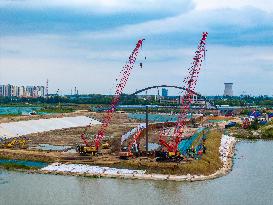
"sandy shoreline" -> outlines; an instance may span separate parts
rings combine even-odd
[[[66,164],[54,163],[42,169],[37,171],[38,173],[47,174],[65,175],[80,176],[92,177],[97,178],[103,177],[108,178],[131,179],[148,180],[157,180],[180,181],[200,181],[218,178],[227,174],[232,170],[233,162],[232,160],[234,153],[236,141],[235,138],[226,135],[222,135],[222,143],[220,148],[221,158],[223,162],[223,167],[216,172],[210,175],[204,176],[206,175],[174,175],[152,174],[146,174],[144,170],[138,170],[118,169],[106,167],[90,166],[86,165],[72,164]]]

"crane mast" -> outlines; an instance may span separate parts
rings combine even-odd
[[[186,122],[187,114],[193,101],[193,98],[196,86],[200,71],[202,67],[202,63],[205,58],[206,48],[206,41],[208,34],[207,32],[203,32],[202,37],[195,52],[195,55],[193,59],[193,62],[188,70],[188,74],[189,75],[184,78],[183,83],[185,84],[185,88],[186,88],[183,94],[181,102],[181,110],[177,120],[173,135],[173,137],[172,141],[168,143],[163,138],[162,132],[160,135],[160,139],[159,141],[161,145],[166,147],[167,148],[169,152],[177,152],[178,144],[180,143],[183,132],[184,126],[185,128]]]

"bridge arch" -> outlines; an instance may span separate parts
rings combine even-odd
[[[185,89],[187,88],[173,85],[154,85],[156,86],[151,86],[138,90],[132,94],[130,95],[136,95],[147,90],[158,88],[174,88],[182,90],[187,90]],[[199,97],[201,97],[201,94],[197,93],[194,91],[191,92]]]
[[[186,88],[184,87],[172,85],[154,85],[156,86],[151,86],[138,90],[129,96],[134,96],[138,94],[147,90],[153,89],[156,88],[174,88],[182,90],[186,90]],[[195,91],[192,91],[193,94],[197,96],[197,98],[201,98],[205,100],[209,105],[209,107],[216,109],[217,109],[215,105],[209,101],[206,97],[201,95],[200,93],[196,93]]]

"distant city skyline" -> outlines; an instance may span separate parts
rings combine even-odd
[[[234,95],[240,95],[244,93],[255,95],[273,95],[273,46],[272,42],[273,24],[273,3],[269,0],[246,0],[242,1],[234,0],[168,0],[135,1],[131,0],[74,0],[70,1],[54,0],[43,1],[29,0],[19,1],[1,0],[0,8],[0,84],[28,85],[45,85],[47,77],[49,81],[49,93],[55,93],[59,89],[64,94],[69,94],[76,85],[80,94],[96,93],[107,94],[113,94],[117,77],[139,38],[146,38],[136,65],[125,89],[124,93],[131,93],[138,89],[154,85],[164,84],[182,86],[184,76],[190,66],[199,39],[203,31],[209,32],[206,59],[198,81],[196,91],[205,95],[223,95],[223,82],[234,82]],[[173,95],[171,89],[168,94]],[[138,65],[143,62],[142,68]]]
[[[37,85],[39,86],[20,86],[8,84],[6,85],[0,85],[0,97],[19,97],[32,98],[45,97],[46,93],[45,92],[45,86]]]

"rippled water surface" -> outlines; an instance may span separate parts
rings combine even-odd
[[[0,204],[24,205],[53,204],[67,204],[71,205],[92,204],[127,204],[145,204],[150,205],[165,204],[175,204],[226,205],[246,204],[248,205],[273,204],[273,141],[258,141],[256,142],[241,142],[237,144],[234,168],[232,172],[226,176],[215,180],[191,183],[183,182],[150,181],[132,180],[101,179],[66,176],[44,175],[29,174],[14,172],[0,171]]]

